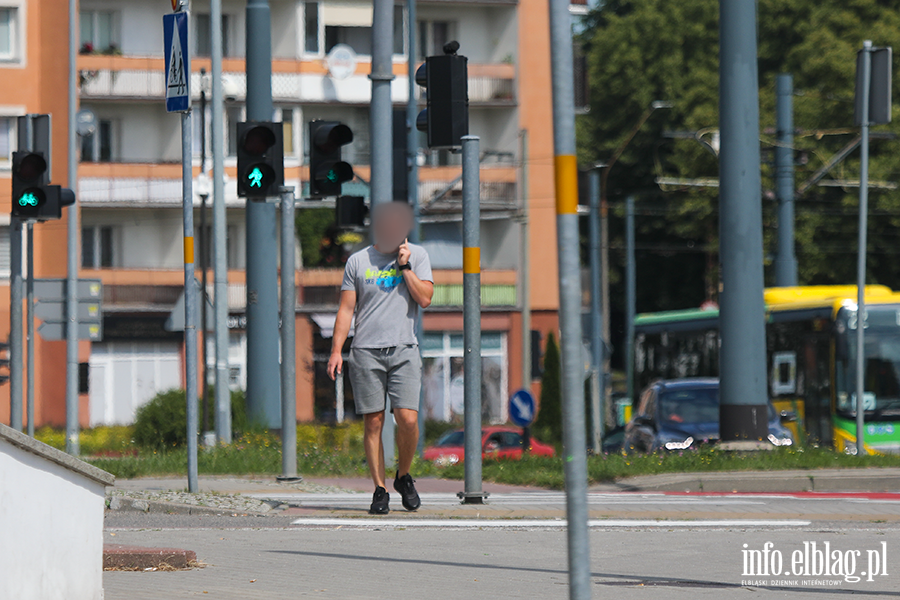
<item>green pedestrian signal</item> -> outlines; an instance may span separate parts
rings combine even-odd
[[[342,184],[352,180],[354,176],[352,165],[342,160],[342,147],[353,142],[353,134],[351,129],[345,124],[335,121],[314,120],[309,122],[310,158],[310,174],[309,181],[311,198],[334,197],[340,196],[342,192]]]
[[[257,167],[255,167],[248,176],[251,188],[262,188],[262,184],[263,176],[262,171]]]

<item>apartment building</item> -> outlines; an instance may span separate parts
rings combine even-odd
[[[96,117],[95,133],[81,137],[77,184],[81,224],[81,277],[100,278],[104,284],[104,340],[82,343],[81,425],[131,422],[137,407],[161,390],[183,386],[183,338],[165,325],[182,292],[180,119],[165,112],[162,17],[172,7],[167,0],[81,0],[79,11],[79,106]],[[407,101],[408,30],[414,26],[418,40],[417,59],[440,52],[445,41],[458,40],[469,61],[470,133],[481,136],[483,312],[485,418],[506,421],[506,400],[512,390],[531,385],[521,370],[523,289],[529,289],[533,329],[545,334],[556,329],[557,286],[549,43],[546,0],[428,0],[417,3],[417,23],[408,22],[405,3],[395,6],[393,101],[400,111]],[[308,160],[307,121],[319,118],[339,120],[353,128],[354,142],[343,153],[359,177],[344,186],[345,193],[368,196],[369,131],[371,3],[354,0],[271,0],[274,120],[284,121],[286,182],[305,192]],[[0,278],[0,334],[8,328],[8,255],[9,160],[15,147],[15,116],[31,112],[53,112],[53,182],[66,183],[67,2],[63,0],[0,0],[0,75],[5,83],[0,89]],[[462,410],[462,282],[460,161],[457,154],[425,150],[423,138],[419,158],[422,239],[435,267],[435,302],[423,316],[426,406],[429,418],[454,419]],[[244,119],[246,83],[244,72],[245,2],[223,0],[223,17],[228,288],[231,384],[236,389],[246,383],[244,201],[235,194],[235,123]],[[301,266],[297,273],[297,417],[301,420],[334,418],[334,390],[323,374],[343,268],[338,264],[327,267]],[[195,225],[201,224],[201,137],[209,137],[209,113],[200,118],[201,69],[210,70],[209,4],[198,0],[191,2],[192,87],[194,98]],[[59,425],[64,421],[64,344],[37,339],[36,422]],[[36,276],[61,276],[65,269],[65,220],[35,226]],[[522,230],[527,219],[529,245],[522,248]],[[8,402],[0,402],[0,418],[8,419]],[[523,257],[531,268],[522,274]]]

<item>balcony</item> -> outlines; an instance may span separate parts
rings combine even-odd
[[[164,59],[98,55],[83,55],[78,57],[80,96],[83,100],[119,101],[124,100],[163,100],[165,92]],[[273,60],[272,87],[273,100],[277,103],[337,103],[353,105],[369,104],[372,83],[368,79],[371,61],[360,59],[355,74],[341,81],[330,78],[321,61]],[[515,67],[511,64],[470,64],[468,87],[470,104],[477,106],[515,106]],[[228,83],[228,99],[240,102],[246,97],[246,80],[243,60],[229,59],[223,62],[223,77]],[[395,103],[405,102],[407,97],[406,63],[394,63],[394,72],[397,77],[392,84],[392,98]],[[208,60],[197,59],[192,62],[191,86],[194,99],[199,101],[201,67],[211,68]]]
[[[181,165],[169,163],[81,163],[79,167],[78,196],[80,204],[85,208],[178,208],[182,203]],[[461,167],[420,167],[419,201],[424,218],[438,219],[449,214],[459,214],[462,200]],[[484,216],[490,218],[492,211],[504,216],[517,208],[517,168],[506,164],[484,164],[481,170],[481,202]],[[237,169],[233,164],[226,167],[225,201],[228,208],[240,208],[245,205],[244,199],[238,198],[234,181]],[[286,165],[285,174],[286,182],[303,190],[302,182],[308,182],[308,167],[298,165]],[[353,183],[361,194],[366,195],[370,174],[368,166],[355,165],[354,169],[359,179]],[[201,201],[195,182],[194,206],[199,206]],[[199,166],[195,163],[194,170],[195,181],[199,174]]]

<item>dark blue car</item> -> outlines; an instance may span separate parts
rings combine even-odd
[[[642,452],[675,451],[694,449],[717,442],[719,438],[719,381],[714,378],[688,378],[654,382],[642,392],[632,420],[626,425],[623,447],[626,451]],[[790,419],[791,415],[779,415],[770,402],[769,407],[769,429],[768,440],[775,446],[788,446],[793,444],[792,434],[781,423],[781,419]]]

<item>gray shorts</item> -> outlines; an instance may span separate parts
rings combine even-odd
[[[351,348],[349,356],[349,376],[354,396],[356,414],[369,414],[383,411],[387,408],[394,409],[398,408],[418,410],[419,406],[422,372],[422,364],[418,345],[404,345],[388,348]],[[390,407],[386,404],[390,398]]]

